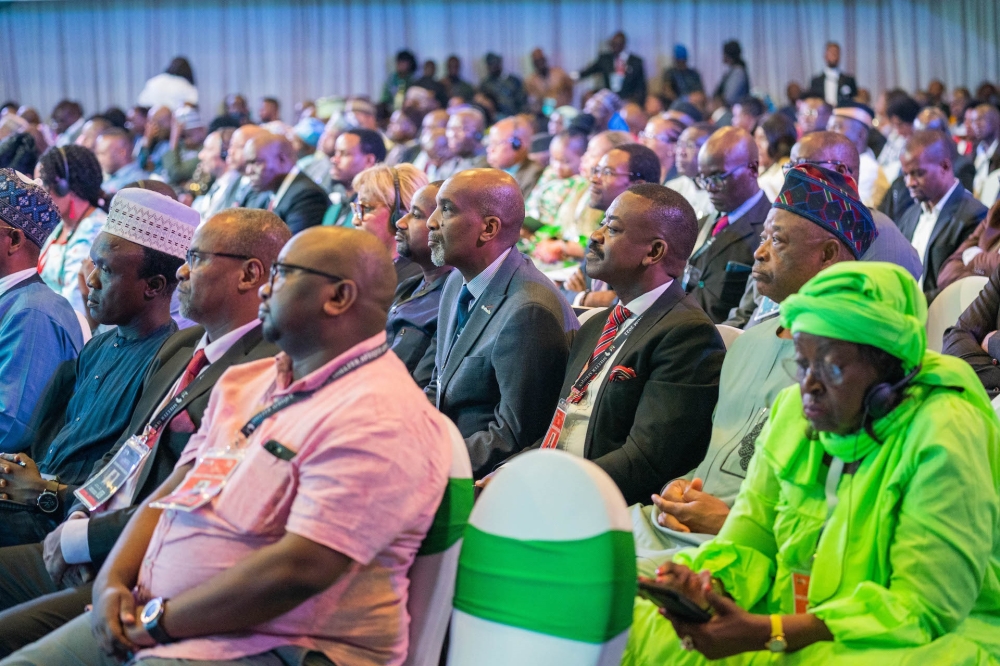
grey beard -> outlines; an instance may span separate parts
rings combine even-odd
[[[430,247],[431,255],[431,259],[433,264],[438,267],[446,265],[444,248],[439,244]]]

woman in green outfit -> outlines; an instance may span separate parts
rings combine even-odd
[[[908,272],[890,263],[843,262],[821,272],[781,305],[782,326],[794,337],[796,353],[789,369],[799,383],[779,393],[732,511],[715,540],[679,554],[657,572],[659,579],[714,613],[705,624],[686,623],[639,599],[623,664],[698,664],[723,657],[721,664],[811,663],[864,664],[1000,664],[1000,424],[976,375],[964,361],[926,350],[926,301]]]

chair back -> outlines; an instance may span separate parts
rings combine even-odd
[[[988,277],[976,276],[970,276],[956,281],[941,291],[928,307],[927,329],[927,348],[941,353],[943,345],[943,335],[947,328],[954,326],[961,315],[978,296],[988,281]]]
[[[603,316],[600,314],[604,312],[608,309],[604,307],[594,307],[592,308],[583,308],[583,312],[577,312],[579,322],[581,326],[589,319],[596,316]],[[573,309],[577,311],[577,308]]]
[[[610,477],[594,463],[560,450],[535,450],[518,456],[498,473],[476,503],[463,539],[452,619],[448,663],[454,666],[557,666],[606,666],[619,665],[631,623],[636,577],[634,545],[626,502]]]
[[[448,420],[452,446],[452,460],[447,487],[432,524],[408,574],[410,584],[407,610],[410,617],[408,654],[404,666],[438,666],[450,618],[462,534],[472,508],[474,494],[471,464],[464,438],[452,422]]]
[[[738,337],[744,332],[743,329],[721,324],[717,324],[716,327],[724,343],[727,350],[728,350]]]

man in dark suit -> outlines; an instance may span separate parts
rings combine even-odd
[[[820,97],[833,107],[851,102],[857,94],[857,85],[854,76],[842,72],[839,67],[840,59],[840,47],[838,43],[831,41],[826,44],[825,53],[825,66],[824,71],[811,79],[809,93]]]
[[[699,151],[699,186],[706,191],[717,213],[706,220],[700,232],[695,251],[689,259],[682,286],[695,298],[714,322],[720,323],[726,319],[731,309],[737,306],[744,292],[753,262],[753,254],[759,244],[764,221],[770,209],[770,203],[757,185],[758,149],[750,134],[739,128],[725,127],[716,131]]]
[[[917,250],[924,267],[921,285],[930,300],[938,293],[938,274],[948,259],[985,217],[987,209],[964,188],[953,173],[952,160],[953,150],[951,141],[943,132],[926,130],[916,132],[907,140],[901,158],[902,171],[909,193],[918,204],[907,209],[898,220],[899,229]]]
[[[617,94],[624,101],[631,100],[643,106],[647,95],[647,85],[642,57],[626,52],[626,38],[623,32],[617,32],[610,40],[610,52],[600,54],[594,62],[578,73],[577,78],[585,78],[596,74],[601,76],[602,80],[601,88],[606,88]]]
[[[431,401],[456,424],[468,446],[475,478],[480,478],[498,463],[535,442],[544,433],[557,401],[569,351],[569,333],[579,327],[576,317],[553,283],[536,269],[531,261],[515,249],[524,216],[524,201],[514,177],[495,169],[470,169],[455,175],[442,185],[437,196],[437,207],[427,222],[432,259],[436,265],[451,265],[457,269],[447,280],[442,295],[436,339],[436,362],[432,379],[426,390]]]
[[[324,190],[311,179],[298,171],[296,167],[296,153],[291,143],[283,137],[268,133],[257,136],[248,143],[245,149],[246,174],[254,191],[261,194],[272,193],[272,197],[258,199],[255,206],[272,211],[286,223],[293,234],[312,226],[320,225],[331,202]]]
[[[970,364],[977,374],[991,397],[1000,396],[1000,335],[996,334],[1000,326],[1000,268],[990,274],[989,281],[976,299],[959,318],[955,326],[946,330],[943,339],[943,353],[961,358]]]
[[[575,336],[560,395],[562,399],[542,445],[566,450],[594,461],[612,477],[629,504],[645,501],[662,486],[663,479],[678,477],[702,461],[710,438],[712,413],[718,396],[718,382],[725,349],[714,324],[691,296],[685,294],[677,279],[682,273],[698,232],[694,210],[680,194],[657,184],[634,185],[612,202],[603,225],[591,235],[587,255],[587,275],[607,282],[619,296],[619,303],[604,316],[592,317]]]
[[[79,494],[66,519],[40,544],[0,548],[0,658],[31,642],[82,613],[90,598],[90,582],[139,504],[169,476],[191,435],[198,429],[215,382],[229,366],[275,355],[277,347],[263,340],[257,313],[259,305],[258,289],[268,280],[270,269],[282,246],[291,236],[287,226],[271,212],[233,208],[216,215],[195,232],[187,262],[178,271],[181,312],[202,325],[177,332],[163,344],[146,375],[142,397],[123,436],[96,466],[83,491],[101,503],[91,509]],[[117,482],[115,493],[109,493],[108,477],[103,473],[117,454],[137,444],[149,447],[149,451],[134,470]],[[167,406],[174,410],[151,436],[148,428],[157,423]],[[92,483],[102,487],[107,496],[94,495]]]

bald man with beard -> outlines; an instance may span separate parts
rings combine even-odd
[[[427,222],[432,261],[439,266],[450,265],[456,268],[443,288],[436,335],[436,365],[426,393],[442,412],[456,423],[466,441],[476,479],[492,471],[495,465],[540,439],[544,434],[559,397],[569,351],[569,332],[578,328],[577,318],[554,284],[535,268],[531,260],[515,249],[524,217],[524,201],[515,178],[497,169],[471,169],[446,180],[438,192],[436,209]]]

